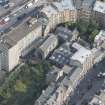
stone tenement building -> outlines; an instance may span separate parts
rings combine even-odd
[[[62,0],[60,1],[52,2],[52,3],[47,5],[47,3],[44,7],[40,12],[44,13],[47,18],[46,26],[44,32],[44,36],[47,36],[51,29],[54,29],[57,24],[58,26],[58,24],[71,21],[72,22],[76,22],[81,16],[81,19],[89,20],[91,17],[95,17],[98,23],[99,21],[100,25],[105,26],[105,3],[100,1],[91,0],[87,0],[79,1],[78,5],[73,5],[78,3],[77,2],[77,0],[75,0],[76,2],[73,2],[73,0]],[[10,26],[10,31],[3,34],[0,39],[1,39],[0,50],[0,70],[11,70],[18,64],[19,64],[21,54],[22,55],[24,55],[29,52],[32,48],[31,44],[37,39],[40,37],[42,37],[43,26],[38,20],[37,18],[36,22],[30,22],[33,24],[29,25],[27,24],[27,20],[25,20],[14,28]],[[6,22],[7,25],[8,19],[7,17]],[[2,24],[0,20],[0,22],[0,27]],[[82,4],[82,8],[81,6]],[[42,19],[44,19],[43,17]],[[1,31],[1,27],[0,29]]]

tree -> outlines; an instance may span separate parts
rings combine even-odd
[[[100,30],[94,29],[90,35],[89,39],[93,42],[95,38],[99,31]]]

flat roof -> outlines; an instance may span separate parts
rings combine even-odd
[[[74,3],[73,5],[73,0],[62,0],[59,2],[54,2],[50,5],[45,6],[42,10],[42,12],[43,12],[49,17],[51,17],[52,14],[56,14],[60,11],[69,10],[75,10]]]
[[[84,0],[82,3],[82,8],[85,9],[92,9],[93,7],[93,3],[94,5],[95,0]]]
[[[96,34],[95,40],[99,40],[100,39],[104,40],[105,38],[105,31],[103,30],[101,30],[97,36]]]
[[[69,40],[73,35],[72,36],[72,31],[65,27],[60,26],[60,27],[57,28],[55,32],[57,36],[58,36],[64,39],[64,40],[68,39]]]
[[[70,58],[72,55],[72,54],[71,50],[69,46],[70,46],[70,43],[64,43],[64,44],[59,47],[59,48],[55,50],[51,57],[49,59],[54,62],[55,62],[60,65],[63,66],[66,64],[70,63]]]
[[[26,20],[14,28],[12,26],[12,30],[2,36],[2,37],[5,42],[5,45],[6,43],[9,47],[9,48],[13,46],[19,41],[26,36],[31,32],[40,26],[41,26],[41,24],[37,22],[30,27],[29,28],[29,24],[28,26],[26,22],[29,20]]]
[[[105,2],[97,1],[96,2],[94,6],[94,9],[93,10],[98,12],[105,13]]]
[[[57,14],[57,10],[50,5],[46,6],[40,11],[43,12],[47,15],[47,17],[51,17],[52,14]]]
[[[82,64],[83,64],[87,57],[90,56],[91,52],[90,50],[89,50],[77,43],[73,43],[72,47],[78,50],[76,51],[78,52],[74,53],[74,55],[70,58],[77,61],[78,61]]]
[[[71,10],[75,10],[75,7],[73,3],[73,0],[61,0],[61,2],[54,2],[53,5],[55,5],[57,7],[58,11],[63,11],[68,9]]]

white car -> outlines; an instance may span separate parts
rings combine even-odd
[[[105,71],[104,73],[100,72],[97,76],[97,77],[102,78],[100,77],[105,77]]]
[[[7,17],[3,19],[5,20],[3,21],[8,22],[10,19],[11,18]]]

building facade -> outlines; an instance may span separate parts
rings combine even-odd
[[[2,53],[0,53],[0,58],[2,58],[1,61],[1,65],[2,65],[0,69],[1,70],[3,69],[11,71],[14,67],[18,65],[20,60],[20,56],[23,56],[29,52],[32,48],[31,49],[31,45],[37,38],[41,37],[42,33],[42,26],[38,23],[33,24],[30,28],[29,25],[27,25],[26,21],[23,25],[23,23],[20,25],[15,29],[11,31],[6,35],[3,35],[2,39],[1,40],[1,44],[2,48],[1,46],[0,49]]]
[[[88,70],[92,68],[94,63],[93,62],[93,55],[91,51],[92,50],[89,50],[77,43],[73,43],[72,47],[76,49],[77,50],[71,58],[74,62],[73,63],[75,62],[76,64],[80,64],[83,70],[87,71]]]
[[[100,25],[100,26],[105,27],[105,2],[97,1],[96,0],[93,10],[93,20],[95,18]]]
[[[73,1],[71,0],[62,0],[60,1],[52,3],[49,7],[49,5],[44,7],[45,8],[41,11],[44,12],[46,14],[49,20],[49,21],[46,28],[45,33],[46,36],[50,30],[55,28],[55,26],[61,23],[70,22],[71,21],[72,22],[76,22],[77,18],[77,13],[76,9],[73,4]]]
[[[78,11],[78,20],[83,19],[81,20],[88,21],[91,19],[93,8],[95,1],[96,0],[82,0],[84,1],[80,1],[80,4],[78,8],[79,8]]]

